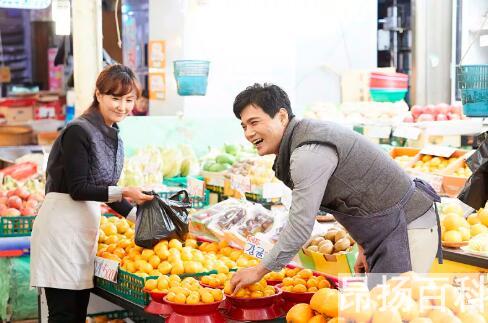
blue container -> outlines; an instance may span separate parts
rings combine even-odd
[[[457,86],[461,93],[464,115],[471,117],[488,117],[488,64],[484,65],[463,65],[457,67]]]
[[[485,102],[481,102],[469,103],[463,104],[463,111],[466,116],[471,117],[487,117],[488,115],[488,101],[483,101]]]
[[[201,96],[205,95],[207,90],[209,69],[210,61],[192,60],[178,60],[174,62],[174,73],[177,84],[177,91],[179,95],[184,96],[200,95]]]
[[[407,92],[407,89],[390,89],[374,88],[370,88],[370,93],[373,100],[377,102],[394,102],[398,101],[403,100]]]

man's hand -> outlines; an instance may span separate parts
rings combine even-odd
[[[354,269],[355,273],[365,273],[369,272],[368,266],[364,252],[362,247],[358,245],[358,255],[355,264]]]
[[[238,290],[242,288],[257,282],[262,279],[262,277],[270,271],[266,268],[260,264],[256,266],[238,270],[232,277],[230,284],[230,288],[232,292],[232,295],[235,295]]]

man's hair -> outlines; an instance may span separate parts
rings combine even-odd
[[[260,107],[267,114],[272,118],[273,118],[280,109],[284,108],[287,112],[290,120],[294,115],[291,108],[290,101],[286,92],[276,85],[265,83],[263,85],[256,83],[253,85],[248,87],[236,96],[233,106],[233,112],[238,119],[241,119],[241,112],[249,105]]]

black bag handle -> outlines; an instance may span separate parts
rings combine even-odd
[[[170,200],[179,201],[183,202],[184,203],[190,203],[190,199],[187,191],[185,190],[180,190],[169,197]],[[184,195],[183,199],[181,199],[178,197],[182,194]]]

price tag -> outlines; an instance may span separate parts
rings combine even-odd
[[[279,183],[265,183],[263,186],[263,198],[268,199],[276,198],[280,198],[282,197],[284,193],[283,186],[285,184]]]
[[[394,129],[393,134],[393,136],[403,138],[415,140],[417,140],[422,130],[418,128],[413,126],[407,126],[403,125]]]
[[[368,126],[366,127],[365,128],[365,135],[369,137],[376,138],[389,138],[391,133],[391,127],[389,126]]]
[[[420,151],[420,155],[421,154],[436,156],[448,158],[457,150],[455,148],[442,146],[441,146],[430,145],[425,147]]]
[[[259,259],[263,259],[263,258],[266,253],[266,251],[262,245],[262,244],[261,240],[253,236],[248,236],[247,239],[244,249],[244,252],[249,255],[255,257]]]
[[[197,179],[193,177],[188,177],[187,180],[187,190],[189,195],[192,196],[200,197],[204,197],[205,186],[205,182],[201,180]]]
[[[95,276],[112,282],[117,283],[117,276],[119,265],[119,263],[115,261],[99,257],[95,257]]]
[[[249,177],[248,176],[236,175],[232,175],[231,178],[231,188],[238,191],[242,193],[251,192],[251,181]]]

